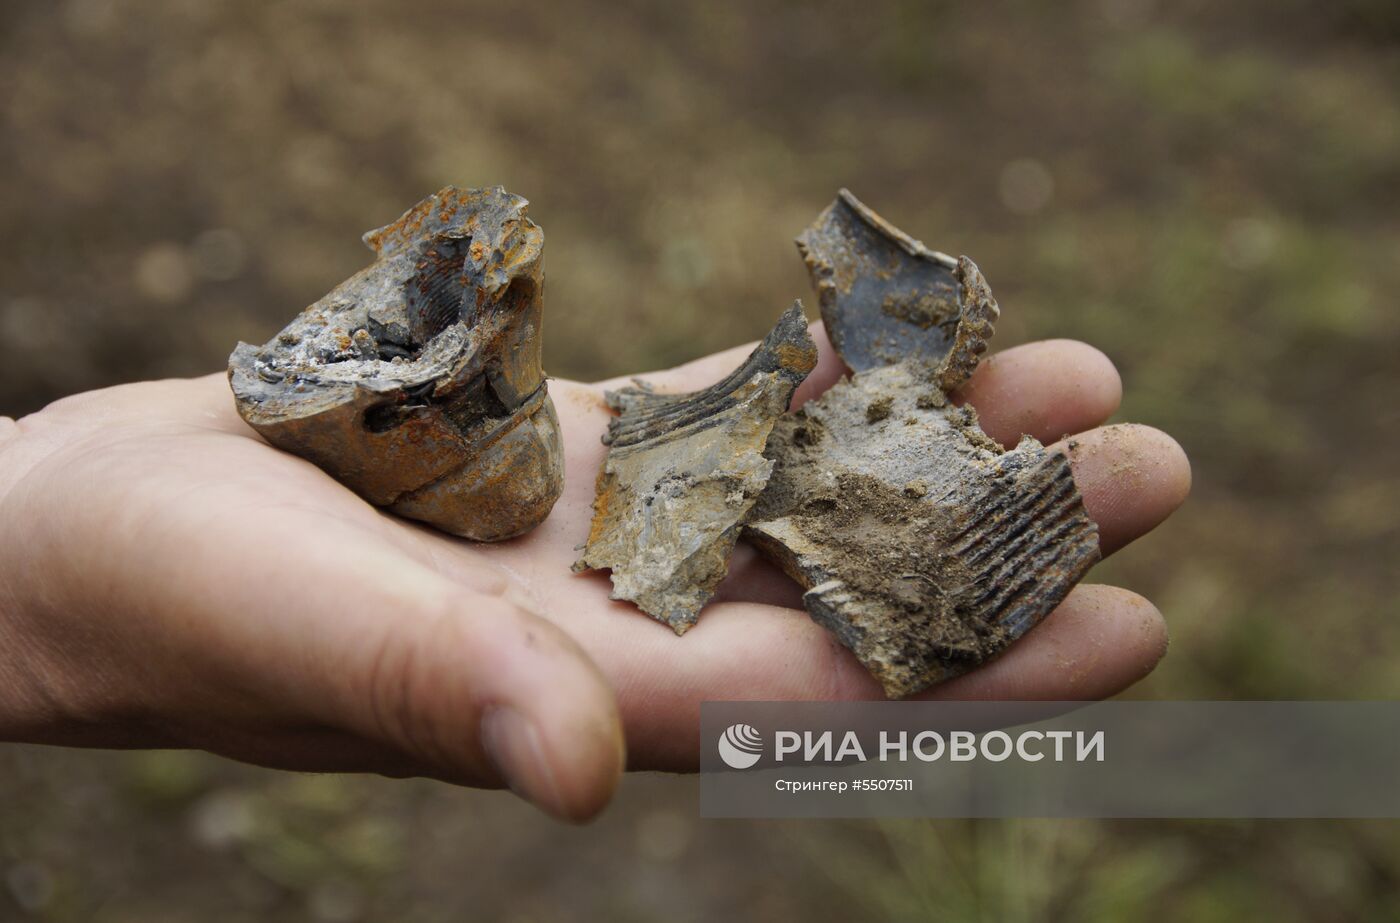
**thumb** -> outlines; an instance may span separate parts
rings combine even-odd
[[[487,570],[464,585],[440,575],[376,537],[360,540],[343,533],[331,554],[325,549],[304,549],[295,559],[263,560],[257,569],[259,600],[241,611],[266,613],[256,637],[245,638],[247,662],[239,670],[259,671],[306,705],[318,719],[402,755],[403,765],[391,774],[426,775],[459,784],[506,787],[553,816],[570,821],[586,821],[608,804],[625,763],[621,725],[613,692],[599,670],[575,642],[555,626],[506,598],[506,580]],[[223,648],[236,656],[238,645]]]
[[[595,815],[610,799],[624,765],[622,735],[614,693],[592,661],[560,630],[506,598],[506,580],[484,568],[470,581],[448,580],[396,546],[397,525],[358,504],[323,515],[326,501],[249,502],[249,440],[185,459],[184,438],[169,443],[179,469],[202,472],[198,486],[174,489],[167,471],[113,478],[128,467],[152,468],[148,453],[127,460],[117,449],[100,454],[102,465],[56,474],[67,494],[43,488],[43,477],[9,498],[31,527],[10,551],[18,569],[33,574],[32,648],[53,653],[54,675],[75,678],[58,692],[80,727],[125,727],[112,716],[149,715],[125,738],[98,745],[194,745],[260,764],[308,769],[368,769],[487,786],[505,785],[557,818],[580,821]],[[260,490],[315,496],[323,476],[297,465],[266,480]],[[158,740],[141,728],[160,727]]]
[[[612,688],[580,647],[557,627],[506,598],[507,581],[487,570],[465,584],[444,577],[375,536],[363,541],[342,534],[330,556],[310,549],[292,562],[262,562],[260,586],[272,606],[262,634],[250,656],[303,651],[287,674],[288,688],[325,721],[404,756],[404,766],[391,774],[426,775],[463,785],[506,786],[551,815],[570,821],[588,820],[607,805],[625,763],[621,725]]]
[[[340,635],[324,676],[329,695],[322,705],[337,712],[337,722],[406,754],[414,771],[465,784],[504,785],[553,816],[572,821],[588,820],[607,805],[625,764],[621,726],[613,692],[598,669],[577,644],[557,627],[504,598],[504,584],[468,589],[417,566],[400,579],[360,597],[355,629]]]

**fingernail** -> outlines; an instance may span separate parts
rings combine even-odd
[[[565,810],[556,778],[544,752],[540,736],[534,724],[527,716],[510,706],[491,706],[486,709],[481,720],[481,740],[484,751],[511,790],[553,816],[563,817]]]

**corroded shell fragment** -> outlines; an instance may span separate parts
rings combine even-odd
[[[394,223],[364,236],[378,259],[315,303],[260,348],[241,342],[230,357],[229,377],[241,416],[273,445],[308,459],[372,503],[467,538],[491,542],[521,534],[544,520],[563,488],[563,458],[559,426],[541,367],[543,231],[526,216],[527,201],[500,188],[464,190],[449,186],[414,206]]]
[[[1000,311],[973,262],[934,253],[896,230],[844,191],[800,241],[833,342],[855,374],[775,425],[765,453],[776,465],[762,497],[751,513],[746,536],[804,587],[808,613],[849,647],[892,697],[909,695],[993,658],[1048,614],[1099,558],[1096,526],[1085,513],[1067,461],[1028,437],[1006,452],[979,429],[974,411],[954,406],[948,393],[973,373]]]
[[[950,394],[972,374],[993,333],[1000,309],[973,261],[932,251],[893,227],[844,190],[799,240],[832,342],[854,374],[796,412],[784,413],[792,392],[816,361],[799,312],[791,311],[741,368],[717,386],[691,395],[665,396],[634,388],[609,396],[621,416],[609,429],[610,451],[599,479],[593,526],[579,568],[612,568],[615,598],[629,599],[682,634],[723,578],[740,525],[748,538],[805,588],[804,602],[813,618],[850,648],[893,698],[914,693],[996,657],[1050,612],[1099,558],[1097,529],[1086,514],[1067,460],[1029,437],[1007,452],[980,430],[974,410],[955,406]]]
[[[975,412],[946,403],[929,383],[926,367],[903,363],[859,374],[778,423],[767,446],[776,467],[746,535],[807,590],[803,601],[812,617],[849,647],[892,697],[913,693],[993,658],[1055,607],[1098,557],[1097,530],[1084,512],[1066,459],[1027,436],[1015,450],[1004,452],[978,429]]]
[[[848,367],[856,372],[900,362],[919,362],[935,367],[937,384],[950,392],[970,376],[993,333],[999,309],[977,267],[965,257],[960,260],[928,248],[884,220],[844,188],[834,201],[796,241],[817,292],[824,324],[836,350]]]
[[[604,441],[610,446],[597,486],[591,531],[576,570],[610,568],[614,599],[630,600],[680,635],[689,629],[727,571],[727,563],[745,519],[769,479],[774,464],[763,453],[770,431],[789,405],[793,392],[814,366],[818,355],[799,303],[791,308],[755,351],[734,372],[710,388],[689,394],[663,395],[639,386],[608,394],[609,404],[622,415],[612,421]]]

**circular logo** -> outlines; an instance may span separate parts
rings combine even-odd
[[[761,735],[754,727],[744,724],[735,724],[726,729],[720,737],[718,743],[719,754],[726,765],[734,769],[746,769],[751,767],[761,759],[763,748],[763,740]]]

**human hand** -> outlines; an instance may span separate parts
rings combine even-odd
[[[602,385],[551,382],[566,445],[566,489],[547,522],[525,537],[495,545],[471,544],[377,511],[312,465],[268,446],[239,419],[222,375],[195,380],[140,383],[74,396],[18,422],[0,421],[0,739],[111,747],[197,747],[258,764],[295,769],[423,775],[468,785],[507,785],[554,816],[585,820],[606,805],[624,764],[633,769],[693,769],[699,702],[709,699],[878,699],[879,689],[852,656],[801,610],[799,588],[742,544],[718,596],[683,639],[628,604],[609,600],[606,575],[569,573],[588,526],[607,417]],[[1012,349],[985,361],[963,390],[991,437],[1012,445],[1024,431],[1046,442],[1074,432],[1074,473],[1107,555],[1158,525],[1185,498],[1191,477],[1185,455],[1169,437],[1141,425],[1095,428],[1116,410],[1119,378],[1105,356],[1082,344],[1055,340]],[[1149,602],[1123,589],[1084,585],[1000,659],[927,692],[930,698],[1091,699],[1114,694],[1148,673],[1166,649],[1165,625]],[[645,378],[664,390],[694,390],[730,372],[751,347],[743,347]],[[794,399],[799,404],[830,386],[843,372],[818,324],[822,360]]]

